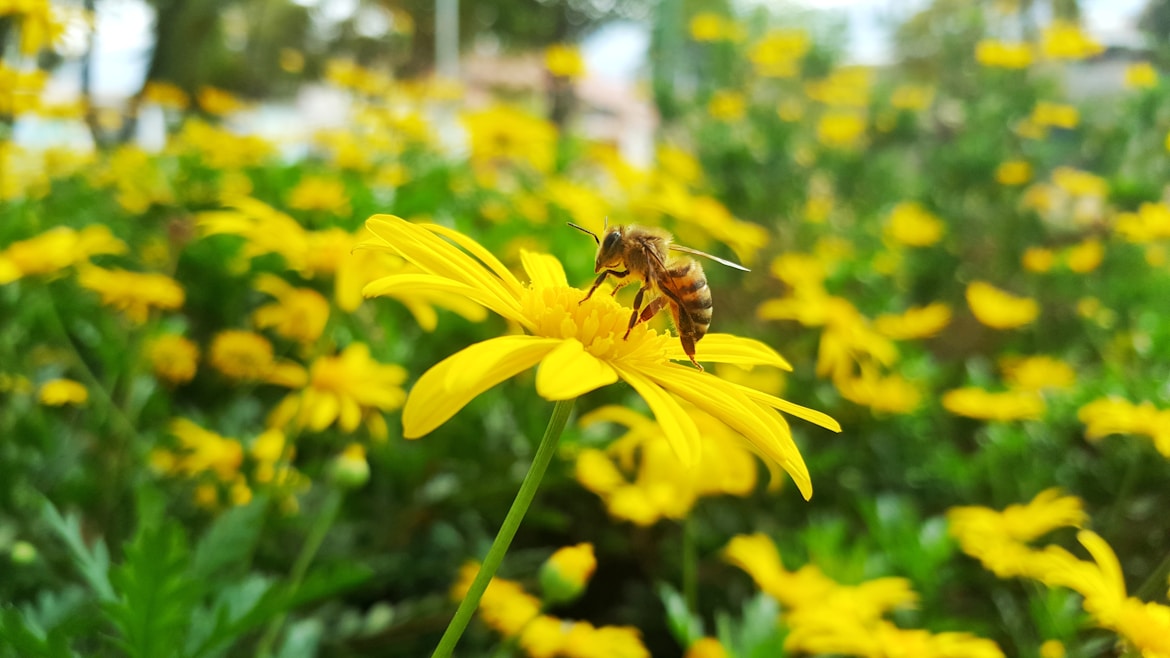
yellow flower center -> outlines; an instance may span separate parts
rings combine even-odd
[[[590,354],[604,361],[615,361],[632,359],[658,361],[665,361],[670,337],[648,328],[646,322],[635,326],[624,340],[632,310],[619,304],[612,296],[601,290],[582,303],[584,292],[576,288],[535,286],[525,289],[521,299],[524,315],[537,323],[532,332],[538,336],[565,339],[573,338],[581,342]]]

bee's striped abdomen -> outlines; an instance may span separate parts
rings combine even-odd
[[[680,333],[691,333],[696,341],[702,338],[707,332],[711,322],[713,302],[711,293],[702,267],[695,261],[688,259],[671,263],[667,271],[673,291],[690,320],[690,327],[679,326]]]

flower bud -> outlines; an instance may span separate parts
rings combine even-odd
[[[38,551],[34,545],[25,541],[15,541],[10,550],[10,558],[13,563],[17,565],[27,565],[36,561],[38,557]]]
[[[364,446],[352,442],[343,452],[334,459],[330,470],[333,482],[344,489],[355,489],[364,486],[369,479],[370,471]]]
[[[554,604],[570,602],[580,596],[596,568],[596,560],[592,544],[582,543],[575,546],[560,548],[542,566],[539,577],[545,603]]]

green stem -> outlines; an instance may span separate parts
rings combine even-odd
[[[562,433],[576,400],[557,401],[532,463],[523,481],[514,501],[475,578],[433,653],[431,658],[447,658],[451,656],[455,646],[466,628],[492,578],[497,570],[529,507],[546,470],[551,461]]]
[[[684,599],[688,610],[692,615],[698,615],[697,604],[697,574],[698,564],[694,533],[694,523],[690,514],[684,521],[682,530],[683,534],[683,547],[682,582]]]
[[[287,587],[290,593],[295,593],[300,586],[325,537],[328,533],[340,511],[344,496],[340,487],[332,486],[326,498],[321,511],[315,520],[291,570]],[[256,655],[265,658],[271,655],[276,638],[287,617],[287,612],[279,615],[270,622],[257,647]]]

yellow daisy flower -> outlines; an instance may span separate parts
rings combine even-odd
[[[997,329],[1012,329],[1031,324],[1039,316],[1039,305],[1034,299],[1016,296],[982,281],[976,281],[969,284],[966,291],[966,297],[970,308],[975,317],[984,325]]]
[[[375,438],[384,439],[387,435],[386,424],[380,412],[398,409],[405,399],[405,393],[400,386],[406,377],[406,371],[398,365],[381,363],[371,358],[368,346],[362,343],[352,343],[336,356],[327,356],[316,359],[310,367],[308,380],[304,389],[291,394],[278,406],[269,419],[269,426],[280,427],[295,418],[298,424],[318,433],[338,421],[342,431],[349,433],[355,431],[364,419],[369,430]]]
[[[122,270],[110,270],[88,265],[79,272],[80,285],[99,294],[103,304],[122,312],[135,324],[141,324],[146,322],[152,309],[174,310],[180,308],[186,299],[184,289],[173,279],[160,273],[141,273]]]
[[[49,406],[82,405],[88,400],[88,391],[84,385],[74,380],[59,378],[44,383],[39,390],[38,397],[41,404]]]
[[[197,345],[185,337],[174,334],[163,334],[152,340],[147,349],[147,355],[153,370],[160,379],[172,384],[181,384],[192,380],[197,370],[199,355],[199,349]]]
[[[329,303],[323,295],[310,288],[297,288],[277,276],[265,273],[258,276],[254,288],[273,297],[278,301],[261,306],[253,314],[253,320],[258,328],[274,328],[277,333],[283,337],[305,345],[315,342],[323,332],[329,316]]]
[[[443,424],[476,396],[506,379],[539,364],[536,379],[536,391],[547,400],[569,400],[622,379],[643,397],[683,462],[694,463],[700,451],[699,429],[675,396],[703,410],[744,436],[758,453],[780,464],[794,479],[806,499],[812,492],[809,474],[781,410],[837,432],[840,424],[825,414],[671,361],[688,359],[677,339],[639,324],[623,339],[631,311],[606,294],[585,299],[585,291],[570,286],[560,262],[550,256],[523,251],[520,258],[531,282],[525,286],[486,248],[456,231],[433,224],[416,225],[394,216],[377,214],[366,223],[376,238],[362,244],[367,248],[393,251],[424,271],[420,274],[391,275],[370,283],[363,291],[368,296],[382,295],[402,287],[444,291],[463,295],[524,328],[528,334],[496,337],[471,346],[443,360],[421,376],[408,397],[403,412],[404,437],[419,438]],[[708,362],[790,369],[785,359],[761,342],[724,334],[708,334],[698,354]]]

